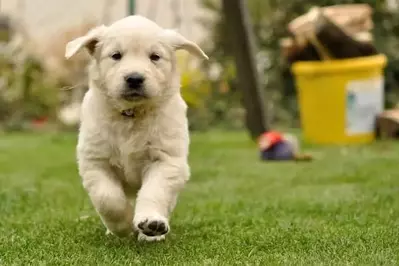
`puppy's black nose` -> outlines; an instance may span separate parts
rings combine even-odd
[[[125,81],[128,87],[128,88],[133,89],[137,89],[141,88],[142,85],[145,79],[143,75],[140,74],[135,72],[135,73],[130,74],[126,76],[125,77]]]

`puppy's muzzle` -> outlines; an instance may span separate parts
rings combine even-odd
[[[124,77],[125,84],[125,88],[123,92],[122,93],[122,97],[125,99],[130,101],[145,97],[144,90],[144,84],[145,78],[142,74],[135,72]]]

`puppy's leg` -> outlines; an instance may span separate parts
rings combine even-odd
[[[83,179],[83,184],[90,197],[91,201],[107,229],[107,233],[110,232],[118,236],[126,236],[132,233],[132,229],[133,209],[124,192],[121,185],[117,180],[111,168],[105,163],[94,163],[85,161],[84,164],[86,171],[81,171],[81,175]]]
[[[139,240],[155,241],[164,239],[166,235],[170,230],[168,219],[175,206],[178,194],[181,189],[189,177],[189,168],[185,161],[177,160],[176,161],[162,162],[158,161],[151,164],[147,171],[145,172],[142,186],[137,195],[135,211],[134,224],[135,230],[139,231]]]

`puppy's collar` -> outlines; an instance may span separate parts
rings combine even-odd
[[[121,113],[122,116],[127,117],[134,118],[135,116],[134,108],[133,110],[132,108],[130,109],[122,110]]]

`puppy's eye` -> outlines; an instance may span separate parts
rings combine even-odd
[[[157,54],[153,53],[150,55],[150,59],[153,61],[158,61],[160,58],[161,57]]]
[[[111,58],[116,61],[117,61],[121,60],[122,56],[123,55],[119,52],[114,52],[116,53],[111,54]]]

